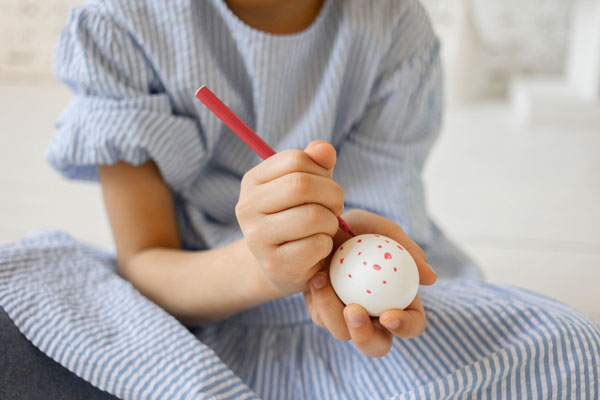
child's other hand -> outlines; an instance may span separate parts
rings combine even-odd
[[[261,275],[278,296],[284,296],[306,289],[309,280],[317,271],[323,268],[322,262],[330,254],[333,247],[333,237],[338,230],[338,217],[343,213],[344,197],[343,188],[331,179],[336,159],[335,149],[329,143],[322,141],[314,141],[309,144],[305,150],[287,150],[274,155],[246,173],[242,179],[240,196],[236,208],[236,215],[247,245],[257,260]]]
[[[380,357],[388,353],[392,344],[393,335],[404,338],[410,338],[418,336],[424,332],[426,324],[425,312],[418,295],[408,307],[403,310],[397,309],[390,309],[385,311],[378,317],[371,318],[363,307],[357,304],[350,304],[346,306],[339,300],[331,285],[328,274],[330,255],[325,263],[326,269],[316,274],[308,288],[303,292],[307,306],[313,320],[318,325],[329,330],[336,339],[343,340],[351,339],[356,347],[365,354],[372,357]],[[363,210],[353,210],[343,216],[356,234],[375,233],[390,237],[405,247],[414,259],[419,270],[420,284],[429,286],[435,282],[436,276],[432,269],[428,266],[425,253],[418,245],[407,236],[400,226],[385,218]],[[340,232],[334,237],[334,249],[349,238],[347,234]]]

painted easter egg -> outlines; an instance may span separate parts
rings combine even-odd
[[[411,303],[417,294],[419,282],[419,275],[415,261],[404,247],[390,238],[376,234],[364,234],[352,238],[343,243],[334,253],[330,266],[330,279],[333,287],[340,300],[346,304],[355,303],[364,307],[371,316],[378,316],[387,309],[403,309]]]

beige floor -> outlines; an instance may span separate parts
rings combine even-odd
[[[425,173],[430,211],[444,230],[467,250],[483,267],[489,281],[519,286],[559,299],[600,321],[600,141],[600,126],[525,129],[514,123],[508,107],[500,102],[453,109],[447,112],[443,135],[434,148]],[[57,86],[33,87],[0,85],[0,243],[18,239],[28,232],[42,228],[61,229],[82,240],[110,250],[113,246],[98,187],[93,184],[66,182],[44,163],[44,150],[53,132],[53,121],[69,99],[68,90]]]

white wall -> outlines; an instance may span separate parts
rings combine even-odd
[[[64,23],[69,9],[81,2],[77,0],[0,0],[0,82],[31,82],[35,83],[52,81],[51,66],[53,49],[58,35]]]
[[[509,77],[517,73],[528,72],[559,73],[563,67],[564,46],[568,25],[568,15],[572,1],[566,0],[422,0],[433,18],[435,27],[445,44],[445,50],[450,51],[458,45],[451,41],[456,38],[457,23],[460,19],[459,11],[464,4],[469,11],[474,21],[476,39],[482,42],[482,73],[484,85],[483,94],[495,95],[505,93]],[[54,44],[70,8],[80,3],[80,0],[0,0],[0,82],[52,82],[51,66]]]

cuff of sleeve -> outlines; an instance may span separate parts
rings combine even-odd
[[[56,123],[58,131],[51,141],[46,153],[46,158],[50,165],[67,178],[98,181],[97,166],[114,164],[118,161],[124,161],[134,165],[139,165],[151,159],[156,163],[165,181],[175,190],[179,192],[184,191],[193,177],[199,173],[205,161],[205,147],[195,119],[175,115],[171,113],[167,98],[163,95],[152,95],[129,99],[116,99],[76,96]]]

